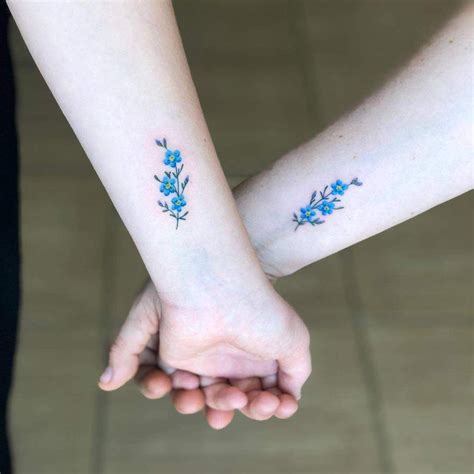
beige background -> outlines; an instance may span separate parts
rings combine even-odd
[[[19,95],[19,122],[22,158],[24,300],[12,419],[18,473],[264,473],[469,473],[473,467],[472,396],[472,239],[471,196],[466,195],[317,264],[279,283],[279,290],[295,305],[311,328],[314,370],[299,412],[292,420],[254,423],[240,416],[226,432],[211,432],[199,415],[184,417],[172,412],[169,401],[146,401],[130,386],[114,394],[101,393],[95,388],[108,344],[143,279],[144,269],[130,240],[81,149],[42,80],[16,30],[11,29]],[[222,162],[231,184],[262,169],[287,150],[321,130],[379,85],[440,27],[459,2],[451,1],[181,0],[174,3],[198,91]]]

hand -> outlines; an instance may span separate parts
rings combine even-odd
[[[307,329],[294,311],[272,291],[257,291],[251,298],[244,298],[236,291],[204,302],[196,308],[165,305],[160,302],[153,286],[150,282],[137,299],[110,353],[110,366],[99,385],[105,390],[115,390],[135,375],[145,396],[158,399],[174,388],[173,397],[176,408],[181,412],[194,413],[207,404],[207,419],[212,427],[221,428],[231,422],[234,408],[255,419],[265,419],[274,415],[283,418],[290,416],[296,411],[301,388],[310,373],[309,339]],[[168,368],[180,369],[169,375],[158,369],[158,365]]]

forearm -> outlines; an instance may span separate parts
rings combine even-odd
[[[249,279],[263,280],[263,273],[257,270],[257,262],[219,163],[205,122],[188,68],[171,4],[167,1],[41,3],[14,1],[9,3],[15,19],[38,66],[79,139],[136,244],[162,297],[172,299],[183,296],[184,287],[188,297],[203,290],[207,279],[220,279],[224,282],[238,271]],[[181,150],[180,162],[176,168],[166,159],[166,149],[156,143],[157,138],[163,146],[163,137],[171,151]],[[160,191],[166,173],[171,173],[173,192],[166,195]],[[179,210],[171,200],[182,195],[187,203]],[[184,165],[178,180],[172,175]],[[186,175],[190,179],[183,192]]]
[[[472,68],[472,8],[455,19],[392,80],[355,110],[337,122],[310,142],[287,154],[268,170],[244,183],[234,191],[239,209],[266,271],[277,276],[292,273],[302,267],[395,225],[470,189],[472,185]],[[309,205],[313,191],[319,191],[312,204],[322,197],[319,192],[338,179],[348,184],[356,177],[364,184],[360,187],[352,185],[341,195],[332,193],[327,200],[338,198],[334,207],[345,207],[324,216],[317,206],[310,206],[316,214],[302,225],[293,221],[293,213],[301,223],[301,209]],[[316,218],[324,224],[315,223]]]

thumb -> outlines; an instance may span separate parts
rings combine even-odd
[[[145,349],[151,337],[157,334],[159,325],[159,315],[155,303],[156,292],[151,282],[137,298],[133,305],[127,318],[121,328],[117,337],[111,347],[109,354],[109,361],[108,366],[100,377],[99,383],[99,387],[106,391],[111,391],[119,388],[134,377],[138,369],[140,361],[140,355]]]
[[[311,357],[309,347],[309,334],[304,324],[300,332],[299,336],[296,340],[296,346],[290,351],[278,360],[279,367],[278,376],[278,386],[283,392],[292,395],[298,400],[301,398],[301,389],[311,373]]]

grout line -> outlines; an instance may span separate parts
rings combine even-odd
[[[102,352],[101,357],[102,367],[106,366],[112,328],[111,311],[110,303],[112,299],[114,280],[110,275],[115,275],[114,266],[115,261],[113,257],[116,253],[114,251],[116,242],[114,229],[116,224],[115,211],[110,201],[108,201],[106,211],[102,266],[101,270],[102,276],[102,295],[101,308],[98,316],[99,320],[99,335],[100,347]],[[106,393],[97,388],[94,419],[94,428],[91,443],[91,461],[90,472],[94,474],[99,474],[103,472],[106,446],[106,441],[109,401]]]
[[[372,429],[374,435],[380,470],[383,474],[391,474],[395,472],[391,445],[387,429],[379,380],[374,362],[374,355],[370,343],[367,322],[363,307],[356,275],[354,258],[352,249],[347,249],[339,254],[345,270],[343,274],[343,283],[347,302],[351,315],[352,326],[359,362],[366,391]]]
[[[352,250],[349,249],[339,254],[344,261],[344,285],[347,303],[351,314],[352,327],[369,408],[369,412],[380,471],[385,474],[392,474],[394,470],[393,459],[381,402],[380,386],[373,360],[373,356],[370,345],[365,316],[362,312],[362,303],[357,282]],[[317,129],[318,125],[324,123],[323,118],[318,110],[317,91],[315,84],[313,57],[308,46],[309,38],[306,21],[307,15],[303,1],[288,0],[288,6],[290,23],[295,39],[295,49],[304,84],[309,125]]]

